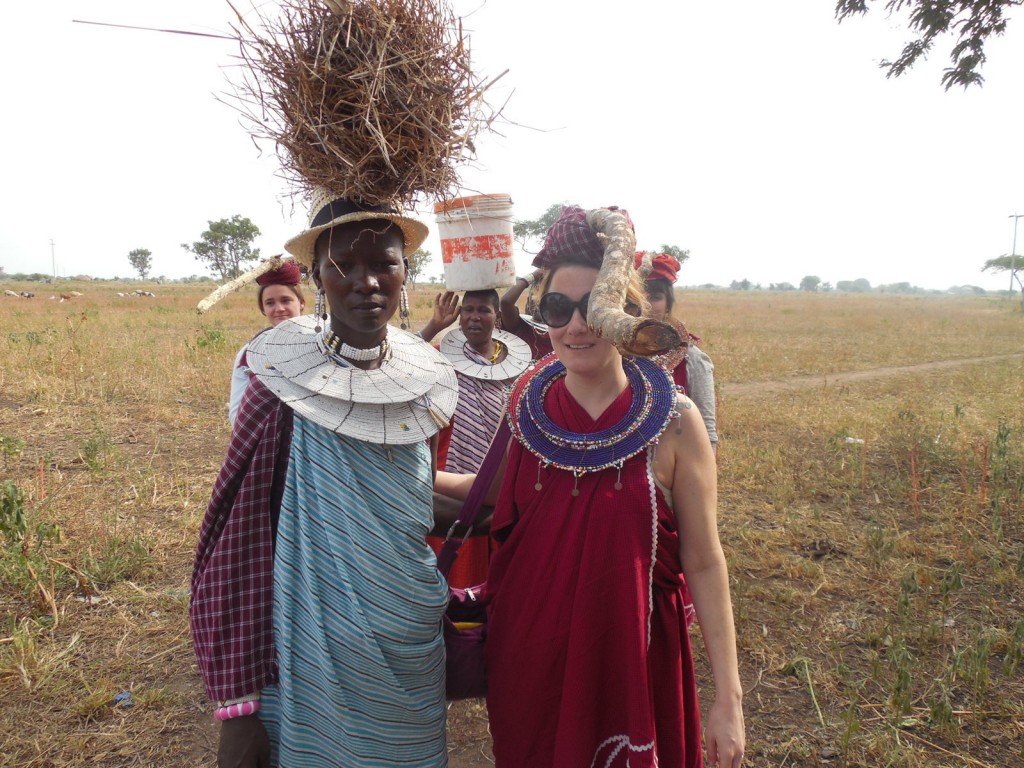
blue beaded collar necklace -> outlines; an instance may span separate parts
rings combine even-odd
[[[564,366],[556,357],[552,356],[517,381],[510,396],[509,421],[513,434],[525,448],[538,457],[541,463],[574,473],[576,477],[614,467],[620,469],[626,461],[656,441],[672,419],[680,416],[676,410],[676,388],[669,374],[655,363],[645,358],[623,359],[623,366],[632,391],[632,400],[626,415],[612,427],[592,433],[576,433],[558,426],[545,414],[543,404],[550,387],[566,374]]]

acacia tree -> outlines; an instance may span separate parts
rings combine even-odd
[[[244,263],[259,260],[259,249],[252,249],[252,241],[261,234],[255,224],[245,217],[236,215],[229,219],[223,219],[216,221],[208,221],[209,229],[201,234],[201,240],[188,244],[182,244],[182,248],[194,254],[196,259],[207,264],[210,269],[218,273],[223,280],[231,279],[238,276]]]
[[[1015,255],[1003,255],[987,261],[981,271],[1002,272],[1009,272],[1010,276],[1011,294],[1012,292],[1012,286],[1015,281],[1021,289],[1022,295],[1022,304],[1024,304],[1024,283],[1021,278],[1021,272],[1024,271],[1024,255],[1019,254]]]
[[[415,283],[426,267],[431,257],[431,253],[421,248],[419,248],[407,256],[408,265],[407,274],[409,282]]]
[[[140,279],[145,280],[151,268],[151,251],[144,248],[136,248],[131,251],[127,257],[132,267],[138,272]]]
[[[908,26],[917,37],[906,45],[898,58],[893,61],[883,60],[880,64],[888,77],[901,76],[931,50],[935,40],[947,35],[956,36],[956,41],[950,53],[951,66],[945,69],[941,79],[946,91],[954,86],[982,85],[984,79],[979,71],[986,60],[984,46],[990,37],[1004,34],[1007,22],[1005,15],[1008,10],[1021,5],[1024,0],[885,0],[884,7],[888,14],[905,10],[909,15]],[[840,22],[851,16],[867,13],[869,0],[836,0],[836,15]]]

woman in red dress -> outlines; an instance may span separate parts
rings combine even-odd
[[[497,768],[654,768],[697,768],[703,765],[699,708],[683,598],[688,583],[711,660],[716,693],[705,728],[709,760],[733,768],[740,765],[744,742],[742,707],[726,563],[716,532],[716,462],[700,415],[663,369],[643,358],[627,358],[587,325],[586,311],[604,251],[597,238],[580,236],[581,209],[567,208],[548,236],[549,269],[540,306],[542,319],[549,326],[554,352],[515,382],[508,415],[514,436],[491,531],[500,544],[489,573],[488,706]],[[639,309],[646,303],[637,277],[627,298]],[[558,237],[559,223],[573,229],[572,237]]]

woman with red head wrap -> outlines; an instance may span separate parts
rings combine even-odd
[[[709,356],[699,348],[700,338],[690,333],[686,357],[673,369],[673,379],[695,403],[703,418],[712,446],[717,453],[718,437],[716,427],[716,407],[713,372],[714,366]],[[659,320],[672,314],[675,299],[674,288],[680,264],[674,257],[667,254],[657,254],[652,257],[652,269],[645,281],[645,288],[651,307],[651,317]],[[638,253],[638,262],[642,255]]]
[[[305,306],[304,296],[299,286],[301,272],[295,261],[285,261],[281,267],[264,273],[255,279],[259,287],[257,299],[260,311],[267,319],[270,324],[268,328],[275,327],[283,321],[301,314]],[[229,421],[233,426],[249,377],[249,369],[246,362],[247,343],[240,350],[236,356],[233,368],[229,401]]]

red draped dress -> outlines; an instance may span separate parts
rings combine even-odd
[[[571,472],[540,464],[538,458],[514,440],[491,531],[500,544],[492,559],[488,580],[490,619],[487,652],[489,692],[487,702],[497,768],[699,768],[702,764],[700,719],[695,678],[684,607],[684,588],[676,520],[653,476],[647,448],[626,462],[621,471],[614,468],[580,476],[577,497],[571,494],[578,481]],[[558,426],[581,434],[609,428],[626,416],[632,394],[629,386],[598,420],[593,420],[568,392],[562,378],[550,385],[544,410]]]

